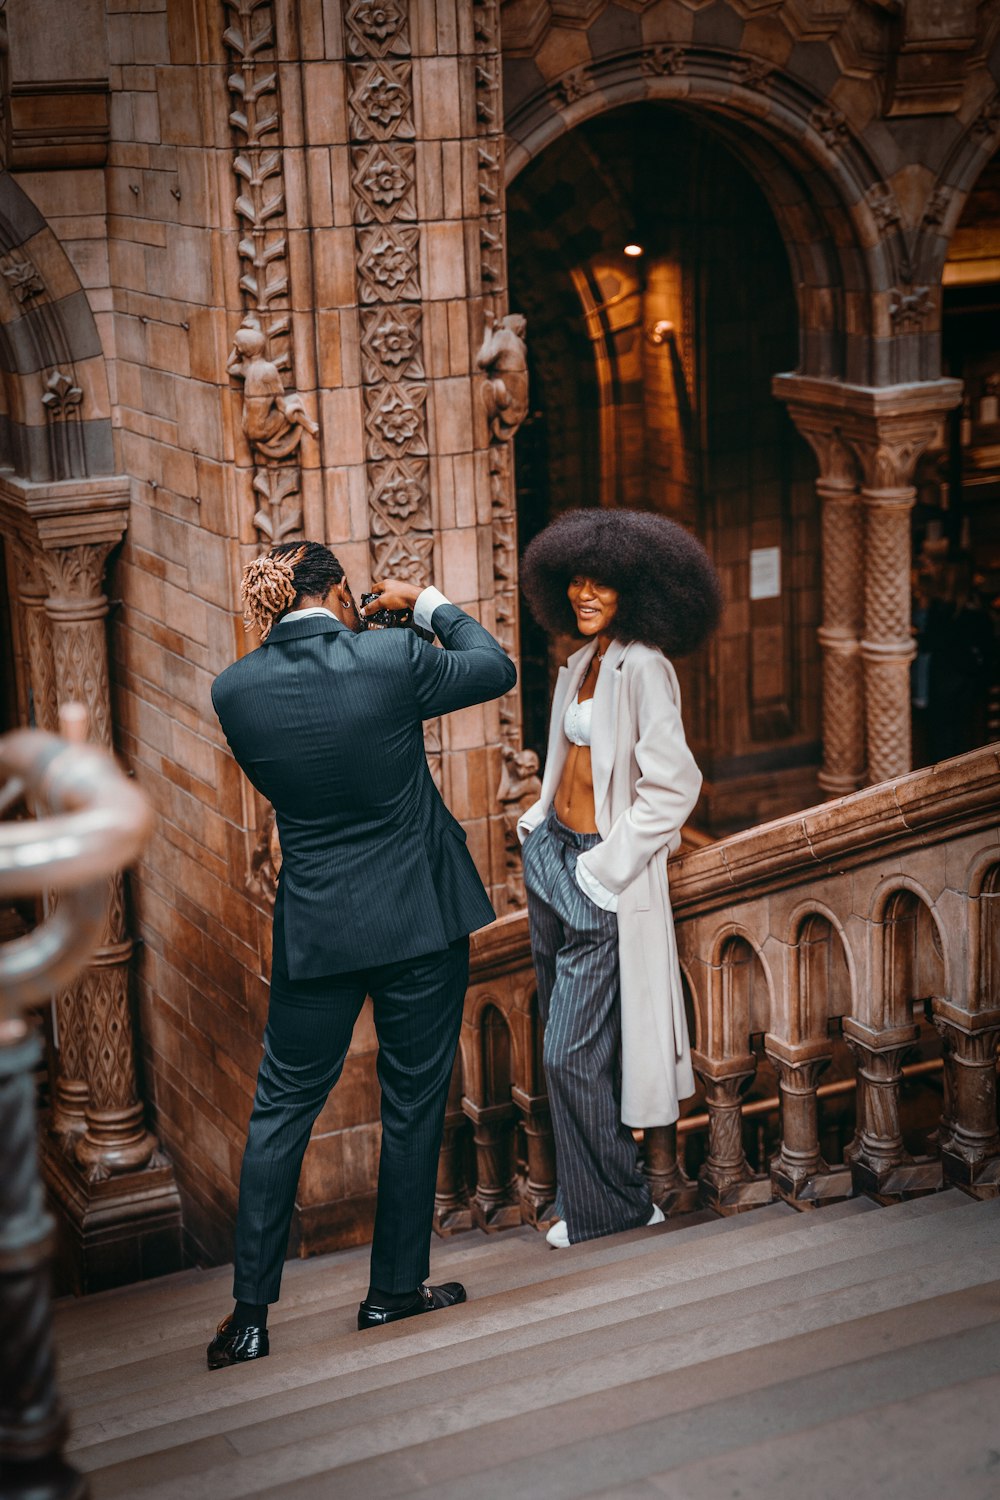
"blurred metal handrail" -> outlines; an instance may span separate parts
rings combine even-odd
[[[0,1328],[5,1336],[0,1383],[0,1490],[12,1500],[86,1500],[87,1482],[60,1456],[66,1422],[55,1380],[48,1273],[54,1226],[46,1211],[38,1170],[34,1100],[34,1072],[42,1056],[39,1039],[20,1011],[71,982],[101,941],[107,919],[111,877],[137,856],[150,832],[152,817],[148,804],[105,751],[86,744],[87,712],[72,703],[59,710],[61,738],[41,731],[19,730],[0,738],[0,814],[25,798],[37,818],[0,825],[0,899],[57,892],[55,907],[35,930],[0,946]]]
[[[53,991],[71,980],[99,940],[107,905],[107,879],[137,856],[149,834],[153,817],[144,796],[124,777],[107,751],[82,743],[86,730],[86,710],[70,703],[59,711],[63,738],[38,730],[17,730],[0,739],[0,797],[9,806],[16,796],[25,795],[40,818],[0,825],[0,898],[33,896],[52,889],[61,897],[53,912],[30,933],[0,947],[0,1017],[47,999]]]

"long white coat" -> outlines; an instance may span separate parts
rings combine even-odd
[[[672,1124],[679,1115],[679,1101],[695,1091],[667,876],[667,856],[680,845],[680,830],[695,804],[703,780],[683,734],[678,681],[673,666],[660,651],[639,643],[614,642],[604,657],[594,697],[591,753],[595,799],[595,821],[603,841],[580,856],[580,861],[608,890],[617,893],[621,984],[622,1054],[622,1120],[632,1128]],[[517,828],[522,842],[546,817],[561,779],[569,744],[562,727],[566,706],[578,692],[597,645],[596,639],[572,655],[559,673],[554,694],[546,762],[540,799],[522,815]]]

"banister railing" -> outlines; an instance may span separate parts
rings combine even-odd
[[[125,778],[105,751],[84,744],[87,713],[76,705],[67,705],[59,715],[64,738],[39,731],[17,731],[0,739],[0,812],[7,812],[24,798],[39,818],[0,824],[0,899],[58,893],[58,903],[42,923],[31,932],[0,947],[0,1332],[4,1351],[0,1363],[0,1463],[5,1497],[33,1496],[41,1500],[74,1500],[87,1494],[84,1482],[60,1457],[65,1419],[57,1393],[52,1350],[48,1276],[53,1224],[44,1209],[38,1165],[32,1076],[42,1052],[37,1036],[21,1014],[25,1008],[48,999],[55,988],[70,982],[101,939],[111,876],[136,857],[151,831],[151,812],[141,792]]]
[[[725,1214],[781,1196],[803,1208],[862,1190],[890,1200],[953,1183],[982,1196],[1000,1188],[1000,1145],[996,1125],[996,1051],[1000,1025],[1000,746],[992,746],[678,855],[670,863],[671,898],[693,1029],[694,1061],[705,1089],[704,1116],[681,1124],[684,1137],[707,1116],[708,1150],[698,1184],[701,1199]],[[526,915],[518,911],[473,936],[471,980],[440,1172],[438,1227],[446,1234],[475,1221],[490,1229],[515,1221],[544,1222],[555,1184]],[[910,1160],[899,1121],[903,1081],[929,1076],[933,1059],[907,1066],[921,1035],[922,1016],[941,1034],[945,1105],[934,1158]],[[744,1118],[773,1109],[773,1097],[744,1106],[763,1050],[777,1073],[781,1143],[766,1172],[753,1172],[742,1143]],[[668,1210],[691,1207],[696,1196],[677,1154],[677,1127],[645,1132],[645,1165],[655,1196]],[[841,1096],[857,1088],[856,1129],[842,1167],[823,1161],[819,1136],[819,1098]],[[841,1032],[854,1055],[857,1077],[821,1086]],[[510,1033],[505,1047],[495,1043],[499,1023]]]

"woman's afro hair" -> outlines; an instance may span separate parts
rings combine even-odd
[[[676,522],[659,515],[632,510],[595,508],[566,511],[534,538],[525,551],[521,569],[521,586],[536,621],[549,632],[577,634],[576,619],[566,593],[571,578],[581,574],[620,593],[613,635],[624,641],[638,640],[674,658],[694,651],[716,627],[721,611],[721,589],[714,566],[700,542]]]

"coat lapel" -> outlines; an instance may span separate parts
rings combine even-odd
[[[568,752],[568,746],[563,727],[563,721],[567,705],[578,691],[597,645],[589,643],[569,657],[565,666],[559,669],[553,696],[549,738],[541,797],[543,807],[547,809],[552,805]]]
[[[594,699],[592,725],[591,761],[594,789],[595,817],[598,827],[604,831],[606,826],[602,818],[602,813],[609,794],[618,728],[618,711],[621,683],[621,665],[628,645],[614,639],[609,647],[599,674]]]

